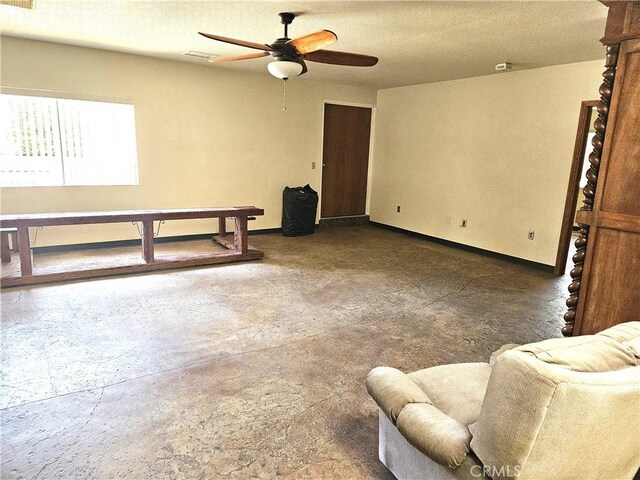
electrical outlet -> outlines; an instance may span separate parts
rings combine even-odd
[[[467,227],[467,219],[462,219],[460,227],[465,228]]]
[[[314,169],[316,168],[316,163],[314,160],[311,164],[311,168]]]
[[[397,209],[397,213],[400,213],[400,210],[401,208],[398,204]]]
[[[534,240],[535,235],[535,231],[533,230],[529,230],[528,235],[528,239],[530,240]]]

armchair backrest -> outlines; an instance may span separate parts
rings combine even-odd
[[[482,462],[487,473],[494,478],[512,477],[521,479],[552,478],[596,479],[603,478],[632,478],[640,466],[640,347],[640,322],[628,322],[595,335],[549,340],[508,350],[497,358],[488,386],[470,447]]]

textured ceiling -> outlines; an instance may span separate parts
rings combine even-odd
[[[37,0],[34,11],[0,5],[0,26],[3,35],[43,40],[205,64],[212,69],[243,69],[267,73],[268,58],[221,64],[208,64],[205,59],[189,58],[181,53],[192,50],[224,55],[247,53],[251,50],[206,39],[198,35],[200,31],[262,43],[271,43],[283,34],[277,12],[290,11],[300,14],[289,28],[289,36],[293,38],[322,29],[333,30],[339,39],[330,49],[362,53],[379,57],[379,64],[370,68],[337,66],[308,62],[309,72],[302,77],[320,81],[367,85],[384,88],[492,74],[496,63],[511,62],[515,70],[604,58],[604,51],[598,40],[603,35],[607,8],[595,1],[466,1],[462,2],[338,1],[232,1],[96,0]]]

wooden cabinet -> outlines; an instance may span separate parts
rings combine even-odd
[[[576,217],[581,229],[576,245],[577,251],[573,258],[575,265],[571,272],[572,279],[563,334],[567,336],[595,333],[618,323],[640,319],[640,1],[602,1],[609,9],[605,34],[601,41],[606,47],[606,60],[598,107],[598,118],[595,125],[596,130],[584,194],[584,204]]]

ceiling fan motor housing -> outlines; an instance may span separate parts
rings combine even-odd
[[[301,56],[296,52],[295,48],[290,45],[287,45],[287,43],[290,39],[286,37],[277,39],[271,46],[274,48],[274,51],[270,52],[271,56],[273,57],[274,61],[287,61],[296,63],[302,65],[302,70],[301,75],[306,69],[306,67]]]
[[[299,57],[299,56],[294,47],[293,47],[285,43],[291,39],[285,37],[277,39],[271,46],[275,49],[269,53],[277,60],[285,60],[296,61]]]

